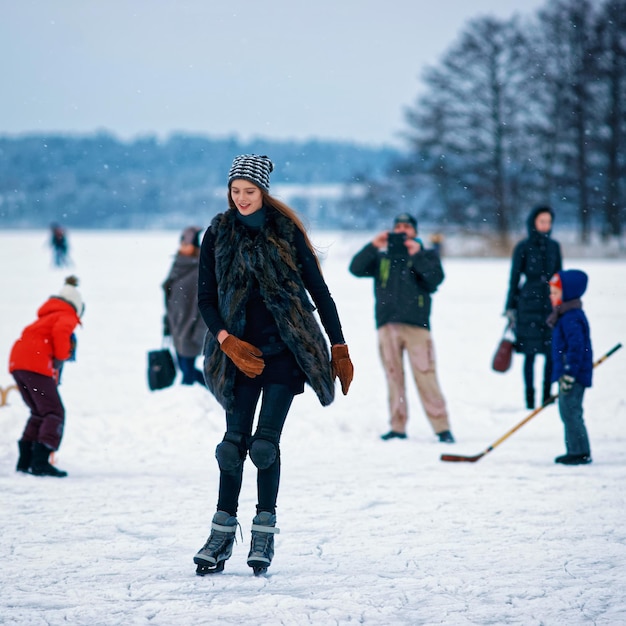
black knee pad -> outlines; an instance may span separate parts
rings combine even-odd
[[[236,470],[241,466],[246,455],[246,443],[245,436],[239,433],[231,433],[227,432],[224,437],[223,441],[217,446],[215,454],[220,470],[227,472],[232,472]]]
[[[263,470],[269,468],[275,461],[278,455],[278,444],[271,441],[259,438],[252,441],[249,452],[250,454],[250,458],[256,467]]]

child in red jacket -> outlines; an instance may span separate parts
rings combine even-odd
[[[62,438],[65,418],[65,411],[58,390],[60,372],[64,361],[72,358],[75,345],[73,332],[80,320],[84,307],[80,293],[77,289],[78,279],[70,275],[58,295],[50,297],[37,311],[38,319],[24,329],[21,336],[12,347],[9,362],[9,371],[13,376],[24,401],[32,412],[19,443],[19,457],[16,470],[39,476],[65,477],[68,473],[57,469],[49,463],[49,454],[58,449]]]

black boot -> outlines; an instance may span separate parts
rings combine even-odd
[[[455,443],[455,440],[452,434],[449,430],[447,430],[437,433],[440,442],[447,443]]]
[[[534,409],[535,407],[535,395],[534,388],[527,388],[526,391],[526,405],[528,409]]]
[[[555,463],[567,465],[577,465],[588,464],[592,462],[590,454],[567,454],[555,458]]]
[[[67,476],[67,472],[57,469],[49,463],[49,457],[51,450],[41,443],[35,442],[32,447],[32,453],[31,474],[38,476],[44,476],[63,477]]]
[[[31,472],[30,471],[32,456],[32,442],[28,441],[18,440],[19,456],[16,468],[16,471],[27,473]]]
[[[551,383],[548,381],[544,381],[543,386],[543,391],[542,404],[546,404],[547,403],[551,396]]]

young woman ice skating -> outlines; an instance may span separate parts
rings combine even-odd
[[[303,392],[305,382],[312,387],[324,407],[334,400],[334,378],[339,377],[343,394],[347,394],[353,375],[353,369],[335,304],[325,283],[315,251],[299,218],[291,208],[269,195],[269,178],[274,166],[268,157],[250,154],[235,157],[228,176],[228,210],[214,218],[203,239],[200,257],[198,301],[200,310],[209,330],[206,341],[204,370],[207,386],[226,411],[226,433],[215,451],[220,473],[217,510],[212,519],[210,536],[194,558],[199,575],[221,571],[232,552],[238,523],[237,514],[245,460],[248,455],[257,469],[257,502],[247,563],[256,574],[264,572],[273,560],[276,528],[276,508],[280,475],[280,437],[294,397]],[[313,314],[313,307],[307,293],[311,296],[331,346],[330,355],[326,340]],[[259,399],[261,403],[256,428],[252,424]]]

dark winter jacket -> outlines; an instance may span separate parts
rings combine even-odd
[[[372,243],[368,243],[352,259],[348,270],[356,277],[374,277],[375,317],[377,328],[389,323],[401,323],[430,329],[431,295],[443,281],[444,274],[440,259],[436,252],[423,249],[413,256],[392,257],[376,248]]]
[[[334,383],[331,373],[329,348],[313,312],[315,308],[309,299],[307,290],[317,306],[322,323],[332,344],[344,342],[336,307],[313,255],[306,245],[303,235],[292,221],[268,206],[264,225],[258,230],[251,230],[239,220],[232,209],[215,217],[202,242],[199,277],[199,307],[210,332],[204,347],[205,361],[204,371],[208,387],[227,411],[233,403],[236,368],[230,359],[221,351],[216,336],[222,329],[259,347],[265,353],[271,354],[277,342],[282,342],[293,355],[306,380],[314,390],[324,407],[334,400]]]
[[[562,313],[557,309],[558,318],[553,330],[552,343],[553,368],[552,375],[552,382],[557,381],[564,373],[573,376],[578,383],[585,387],[590,387],[592,383],[593,358],[589,324],[582,307],[577,301],[585,292],[588,280],[586,274],[579,270],[568,270],[559,272],[563,289],[562,306],[566,311]],[[567,307],[568,303],[576,303],[571,307]]]
[[[189,256],[177,254],[168,276],[162,285],[164,291],[166,314],[176,353],[186,357],[195,357],[201,353],[204,339],[207,329],[198,308],[197,296],[199,259],[195,256]]]
[[[73,305],[61,298],[53,296],[40,307],[37,313],[38,319],[24,329],[21,336],[12,347],[9,360],[9,371],[25,370],[58,379],[60,363],[70,358],[72,352],[71,337],[74,330],[80,322],[78,315]]]
[[[560,245],[550,237],[550,233],[539,233],[535,228],[535,219],[539,213],[545,212],[545,208],[535,208],[529,215],[527,221],[528,237],[517,244],[513,253],[508,292],[505,309],[516,311],[516,351],[525,354],[533,354],[538,353],[549,354],[552,333],[545,321],[551,310],[548,282],[552,275],[562,269],[562,261]]]

